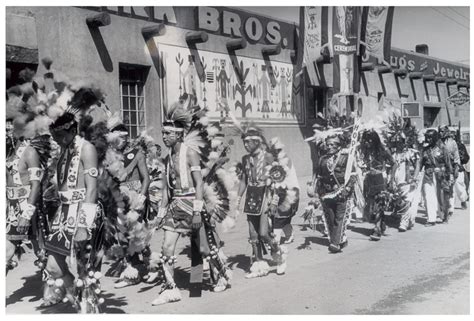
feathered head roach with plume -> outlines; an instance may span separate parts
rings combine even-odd
[[[54,74],[51,68],[52,62],[51,58],[43,58],[42,62],[46,70],[41,85],[41,97],[47,111],[48,116],[52,119],[52,123],[50,129],[54,130],[63,129],[69,129],[77,126],[80,122],[84,114],[94,105],[100,105],[104,98],[104,95],[100,89],[92,83],[83,81],[75,82],[71,82],[64,76]]]
[[[167,108],[165,110],[163,124],[163,129],[168,130],[174,132],[184,133],[184,132],[189,130],[191,125],[192,116],[190,112],[186,109],[184,104],[181,100],[172,104]]]
[[[249,139],[260,140],[263,144],[267,145],[266,139],[265,139],[263,131],[255,122],[251,121],[242,123],[237,119],[233,113],[229,113],[230,118],[231,117],[236,133],[233,134],[240,134],[242,140]]]
[[[400,116],[394,114],[386,123],[387,127],[382,133],[382,135],[388,148],[390,149],[403,148],[401,149],[410,148],[414,148],[417,144],[418,131],[416,129],[411,123],[409,119],[404,119]]]

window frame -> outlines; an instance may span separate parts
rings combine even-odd
[[[145,131],[147,127],[146,96],[146,90],[145,90],[147,70],[145,66],[144,67],[125,64],[120,64],[119,80],[120,102],[120,108],[123,121],[128,130],[129,137],[134,138],[139,137],[141,132]],[[124,108],[124,101],[127,100],[127,108]],[[125,94],[124,90],[125,86],[127,89]],[[134,104],[135,108],[130,107]],[[135,117],[134,121],[131,120]]]

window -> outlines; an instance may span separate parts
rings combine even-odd
[[[402,114],[404,118],[419,117],[420,117],[420,107],[419,103],[415,102],[410,102],[412,103],[403,103],[402,106]]]
[[[145,92],[144,87],[148,73],[149,67],[125,64],[120,63],[119,68],[121,107],[122,117],[124,124],[128,129],[130,137],[133,138],[139,136],[142,131],[146,129],[146,119]]]

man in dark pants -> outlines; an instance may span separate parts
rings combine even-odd
[[[363,191],[366,203],[364,210],[365,215],[374,223],[374,228],[373,232],[370,236],[370,240],[379,241],[386,228],[384,214],[386,206],[388,201],[386,193],[388,180],[387,173],[387,168],[394,166],[393,158],[384,147],[377,132],[372,129],[363,132],[361,137],[359,151],[359,165],[365,173],[364,186]]]
[[[348,159],[348,155],[346,150],[341,149],[341,139],[337,136],[326,137],[327,154],[323,155],[320,159],[316,174],[316,187],[323,209],[323,214],[325,218],[326,227],[328,231],[328,238],[330,243],[328,248],[330,252],[335,253],[340,252],[348,244],[345,232],[349,218],[346,214],[347,197],[349,190],[344,183],[345,172]]]

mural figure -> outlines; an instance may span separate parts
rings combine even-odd
[[[220,63],[220,71],[216,77],[217,83],[216,81],[216,86],[217,90],[216,91],[218,94],[216,98],[217,106],[216,110],[220,112],[220,116],[224,118],[224,111],[225,113],[225,117],[228,117],[229,110],[228,97],[230,93],[230,78],[227,74],[226,67],[226,60],[221,58]]]
[[[261,77],[260,77],[258,82],[261,94],[262,102],[261,113],[262,111],[262,118],[269,118],[270,108],[270,101],[271,89],[270,91],[271,86],[272,86],[268,75],[266,70],[266,66],[262,64],[262,68],[261,66],[263,72]]]

